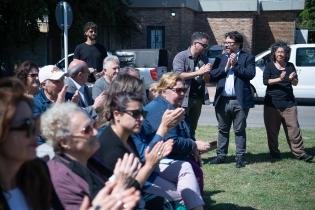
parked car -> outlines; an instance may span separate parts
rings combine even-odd
[[[127,66],[131,66],[139,70],[140,74],[140,77],[143,81],[146,89],[150,89],[149,88],[151,84],[158,81],[162,76],[162,75],[168,71],[168,60],[167,51],[163,49],[125,49],[121,50],[117,50],[112,53],[118,57],[120,61],[120,66],[123,67]]]
[[[144,83],[146,89],[148,89],[153,82],[157,82],[167,70],[168,62],[167,51],[163,49],[123,49],[121,50],[117,50],[112,52],[108,52],[109,55],[115,55],[119,58],[120,62],[120,67],[122,68],[126,66],[131,66],[139,70],[140,76]],[[56,63],[59,68],[64,69],[64,58]],[[68,54],[68,58],[69,64],[73,59],[74,53]]]
[[[64,70],[65,66],[65,60],[64,62],[65,58],[64,58],[60,60],[55,64],[55,65],[60,69]],[[71,62],[73,59],[74,53],[70,53],[72,54],[68,54],[68,63],[72,63]]]
[[[216,57],[220,56],[222,54],[224,47],[223,45],[214,45],[210,46],[207,52],[207,56],[209,64],[210,63],[214,63]]]
[[[315,104],[315,82],[314,78],[315,70],[315,44],[296,44],[294,45],[290,45],[291,49],[291,53],[290,57],[289,62],[293,63],[296,69],[298,76],[299,82],[297,86],[293,86],[294,94],[298,102],[298,104],[303,105]],[[266,87],[263,83],[263,72],[266,65],[270,60],[270,49],[259,54],[255,57],[256,69],[256,76],[251,82],[254,86],[256,90],[257,95],[256,102],[261,104],[265,95]]]

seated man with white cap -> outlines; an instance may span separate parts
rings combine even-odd
[[[64,81],[65,73],[57,67],[53,65],[48,65],[39,69],[39,73],[38,76],[41,88],[38,93],[34,96],[33,117],[38,118],[43,113],[54,103],[60,103],[65,101],[66,95],[67,86],[64,85]],[[46,141],[40,136],[38,136],[37,141],[37,145],[42,145]],[[77,96],[73,97],[74,101]]]
[[[65,101],[65,97],[67,86],[64,86],[64,81],[65,73],[57,67],[53,65],[48,65],[39,69],[39,74],[38,76],[41,88],[39,92],[34,97],[34,102],[33,115],[34,117],[38,117],[44,112],[51,106],[51,104],[59,102],[63,102]]]

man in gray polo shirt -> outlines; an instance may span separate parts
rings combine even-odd
[[[103,62],[103,72],[102,70],[103,75],[101,78],[97,79],[92,89],[92,95],[93,99],[94,99],[99,96],[102,92],[109,89],[110,84],[114,78],[117,74],[120,68],[120,64],[119,59],[117,56],[110,55],[105,58]]]
[[[186,108],[186,121],[190,126],[192,135],[194,136],[197,126],[199,117],[201,112],[202,104],[204,104],[205,98],[205,84],[204,77],[210,76],[208,75],[212,67],[208,62],[207,58],[202,54],[207,50],[209,41],[209,37],[206,33],[200,32],[194,32],[191,37],[191,43],[190,47],[186,50],[178,53],[175,57],[173,61],[173,71],[179,73],[181,78],[184,79],[186,84],[189,88],[185,96],[187,98],[184,101],[182,106]]]

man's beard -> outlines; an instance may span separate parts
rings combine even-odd
[[[92,41],[95,41],[97,37],[96,35],[92,35],[90,37],[89,35],[89,39]]]

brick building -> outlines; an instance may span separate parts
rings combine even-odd
[[[210,45],[221,44],[223,40],[224,33],[233,30],[237,30],[243,34],[245,39],[244,48],[249,51],[255,54],[267,49],[275,40],[281,39],[291,43],[295,43],[295,23],[297,15],[300,11],[304,9],[304,0],[131,0],[131,7],[140,22],[140,32],[131,35],[128,48],[164,48],[168,50],[169,54],[169,65],[177,52],[186,49],[189,45],[191,34],[195,31],[202,31],[210,34]]]

